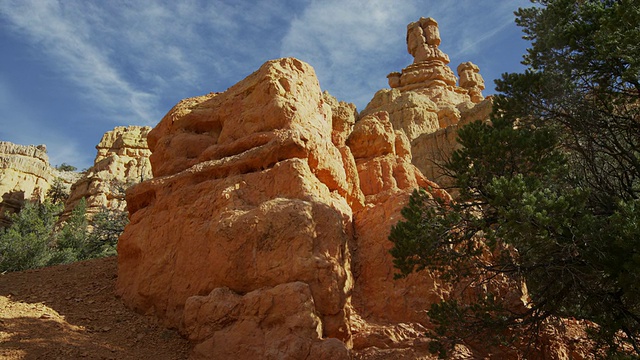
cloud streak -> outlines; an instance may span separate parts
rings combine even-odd
[[[371,89],[385,86],[387,72],[384,68],[397,61],[398,57],[403,55],[403,32],[406,25],[407,14],[412,13],[415,7],[411,2],[393,2],[376,0],[366,1],[317,0],[312,1],[300,16],[293,20],[282,42],[281,56],[294,56],[310,63],[316,70],[322,87],[327,89],[335,96],[356,103],[360,109],[372,95]]]
[[[27,35],[33,44],[54,60],[56,70],[62,74],[64,78],[82,88],[82,95],[110,114],[129,117],[148,122],[155,97],[152,93],[138,89],[123,76],[110,60],[107,53],[94,43],[94,34],[88,21],[95,9],[85,8],[71,2],[44,1],[24,1],[14,2],[2,8],[3,15],[13,23],[15,30]]]
[[[0,140],[10,139],[14,142],[20,144],[32,144],[39,145],[45,143],[39,135],[47,134],[46,143],[51,164],[60,164],[64,162],[76,164],[88,164],[92,162],[94,155],[81,151],[81,146],[76,139],[65,136],[55,124],[50,124],[42,120],[42,115],[36,110],[30,109],[11,93],[10,88],[0,76],[0,108],[4,110],[3,115],[10,118],[0,120],[8,125],[0,126]]]
[[[453,15],[448,11],[448,16],[444,16],[440,24],[444,31],[450,41],[447,42],[451,58],[470,57],[476,55],[483,51],[487,51],[485,47],[490,40],[502,32],[508,27],[514,27],[514,11],[519,7],[525,7],[530,5],[530,0],[517,0],[505,2],[492,2],[491,6],[479,7],[476,1],[468,0],[460,1],[460,10]],[[477,16],[478,10],[482,10],[483,16]]]
[[[340,0],[314,0],[292,23],[282,43],[281,55],[298,57],[310,63],[316,70],[322,86],[339,98],[354,102],[361,111],[376,90],[387,86],[386,75],[393,71],[398,71],[410,64],[412,60],[406,49],[405,38],[407,24],[423,17],[434,17],[439,23],[443,40],[441,48],[450,54],[453,68],[460,62],[472,60],[481,52],[485,52],[492,39],[514,23],[513,11],[519,6],[529,5],[528,0],[519,0],[511,2],[492,2],[488,4],[470,0],[456,1],[455,11],[449,2],[410,0],[400,2]]]

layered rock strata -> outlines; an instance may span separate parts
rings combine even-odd
[[[129,304],[142,311],[155,313],[167,323],[186,332],[197,345],[195,353],[240,358],[295,358],[307,353],[345,359],[350,341],[349,304],[353,283],[350,269],[349,240],[352,236],[352,211],[349,202],[358,202],[362,197],[348,180],[342,153],[332,141],[332,114],[330,106],[325,104],[313,68],[295,59],[269,61],[257,71],[225,92],[184,100],[174,107],[148,136],[154,178],[132,188],[127,195],[131,223],[120,238],[118,291]],[[305,327],[297,346],[266,344],[239,348],[216,338],[231,336],[255,336],[259,333],[271,333],[264,327],[250,332],[238,322],[252,314],[260,318],[268,315],[277,300],[271,296],[278,286],[304,288],[296,296],[299,302],[287,311],[299,312],[310,320],[303,323],[277,323],[289,333],[301,326]],[[233,292],[245,315],[212,324],[186,321],[185,304],[195,301],[194,296],[205,296],[198,303],[211,303],[223,290]],[[339,339],[340,350],[335,349],[337,343],[328,338]],[[256,326],[269,327],[256,319]]]
[[[151,153],[147,144],[147,136],[152,127],[132,126],[121,126],[104,134],[100,142],[96,147],[97,153],[93,166],[85,171],[80,179],[71,186],[69,197],[65,203],[65,209],[61,219],[66,219],[81,199],[85,198],[87,205],[87,213],[89,218],[104,208],[123,210],[127,209],[124,194],[127,187],[133,184],[141,182],[152,177],[151,167],[149,160]]]

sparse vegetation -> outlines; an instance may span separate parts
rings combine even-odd
[[[86,216],[86,202],[84,198],[74,207],[70,216],[64,223],[61,229],[56,232],[52,246],[52,257],[49,265],[71,263],[89,258],[87,248],[87,244],[89,237],[88,222]]]
[[[72,172],[77,170],[77,167],[71,165],[66,163],[59,164],[61,165],[56,166],[56,169],[60,171],[70,171]]]
[[[118,239],[120,235],[129,221],[127,212],[125,211],[103,208],[100,212],[95,215],[92,220],[92,229],[85,247],[89,258],[112,256],[116,255]]]
[[[45,266],[49,263],[52,254],[51,249],[53,231],[58,215],[62,208],[60,204],[54,204],[48,200],[43,203],[27,202],[19,213],[10,215],[12,225],[8,228],[0,230],[0,272],[25,270]]]
[[[56,178],[51,186],[47,192],[46,197],[50,199],[52,203],[57,204],[64,203],[69,196],[69,191],[65,185],[63,180],[60,177]]]
[[[86,203],[84,199],[74,208],[70,217],[56,230],[55,225],[62,210],[62,204],[53,202],[48,198],[44,203],[30,202],[18,213],[11,216],[12,224],[9,228],[0,231],[0,272],[9,271],[17,271],[102,257],[115,255],[118,237],[122,232],[128,221],[126,212],[118,210],[103,209],[95,215],[90,226],[86,214]]]

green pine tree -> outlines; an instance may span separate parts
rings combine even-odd
[[[50,261],[52,254],[52,239],[51,235],[62,206],[46,201],[42,203],[27,202],[20,212],[11,216],[11,227],[0,231],[0,272],[9,271],[18,271],[45,266]]]
[[[63,180],[60,178],[56,178],[50,188],[47,192],[46,197],[51,200],[54,204],[61,203],[65,202],[69,196],[69,191],[66,187]]]
[[[83,197],[74,208],[71,214],[64,224],[61,230],[56,235],[55,252],[50,260],[49,265],[69,263],[87,259],[87,247],[89,232],[88,223],[86,215],[86,201]]]
[[[87,250],[87,256],[91,258],[113,256],[117,255],[117,247],[118,239],[129,221],[127,212],[115,209],[111,209],[103,208],[100,212],[95,215],[92,220],[92,224],[93,228],[89,236],[88,242],[86,246]]]
[[[505,74],[498,84],[491,124],[477,122],[458,131],[462,150],[455,152],[446,167],[454,177],[460,196],[454,204],[432,199],[423,191],[416,191],[403,214],[405,219],[393,228],[389,239],[395,244],[391,252],[401,276],[424,269],[431,270],[453,282],[483,285],[470,288],[474,293],[433,305],[428,314],[437,325],[436,332],[454,343],[480,337],[493,337],[496,343],[507,344],[506,333],[518,338],[534,337],[542,324],[560,317],[572,317],[591,321],[599,326],[592,334],[606,357],[629,351],[640,357],[640,155],[640,2],[636,0],[604,1],[545,0],[536,2],[539,6],[518,10],[516,22],[523,28],[526,38],[532,42],[524,61],[529,68],[522,74]],[[515,287],[525,283],[531,298],[527,308],[515,309],[508,304],[498,284],[506,279]]]

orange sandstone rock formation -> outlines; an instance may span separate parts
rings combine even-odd
[[[302,311],[317,330],[308,333],[299,347],[278,350],[273,358],[284,356],[299,357],[315,348],[314,356],[334,354],[336,342],[327,339],[340,339],[341,353],[346,356],[350,341],[349,304],[352,286],[348,243],[352,235],[352,211],[347,198],[357,202],[362,196],[347,180],[343,155],[332,141],[332,110],[324,101],[313,68],[295,59],[282,59],[268,62],[247,78],[223,93],[185,100],[176,105],[148,136],[155,179],[138,184],[128,192],[127,199],[131,220],[120,240],[118,291],[129,304],[142,311],[155,313],[168,324],[179,328],[198,343],[198,352],[242,357],[231,343],[211,340],[227,332],[244,331],[245,336],[256,336],[236,322],[246,318],[225,321],[217,331],[190,333],[189,329],[203,326],[186,321],[185,304],[194,300],[193,296],[216,296],[223,287],[245,298],[258,291],[264,293],[279,286],[309,288],[299,294],[301,303],[290,311]],[[251,313],[269,311],[273,301],[257,304],[247,299],[236,299]],[[257,345],[242,354],[264,357],[271,351]],[[278,325],[295,332],[299,324],[286,322]],[[270,295],[251,295],[253,299]],[[256,320],[256,325],[267,326]]]
[[[117,292],[127,304],[141,312],[157,316],[165,325],[177,328],[195,344],[192,359],[399,359],[433,359],[425,333],[431,326],[425,312],[430,305],[447,297],[456,285],[442,283],[426,271],[395,281],[388,237],[391,226],[401,219],[400,211],[416,187],[428,188],[432,196],[451,201],[450,196],[427,178],[413,163],[422,164],[434,149],[424,139],[449,143],[451,132],[438,133],[463,120],[485,119],[491,102],[478,102],[482,86],[475,67],[464,65],[465,82],[458,87],[449,78],[414,81],[410,75],[394,89],[379,92],[361,115],[354,106],[322,93],[312,67],[296,59],[286,58],[266,62],[260,69],[226,91],[183,100],[174,107],[148,135],[153,178],[131,187],[126,196],[131,221],[119,240]],[[436,48],[440,42],[436,23],[429,18],[409,25],[410,51],[416,59],[414,70],[449,74],[446,67],[447,57]],[[459,358],[485,357],[488,349],[460,345],[452,356]],[[567,349],[560,345],[542,355],[552,357]]]
[[[444,187],[451,185],[451,181],[443,172],[441,166],[459,146],[457,142],[457,132],[459,128],[469,123],[480,120],[484,121],[488,120],[492,110],[492,99],[489,98],[477,104],[463,103],[457,108],[459,112],[456,116],[459,116],[459,120],[455,123],[428,133],[424,133],[419,136],[411,143],[412,159],[412,163],[421,170],[426,177]]]
[[[430,179],[439,183],[447,181],[440,170],[438,163],[447,158],[456,147],[455,136],[457,126],[474,120],[487,119],[491,109],[491,100],[483,98],[484,81],[477,66],[470,62],[461,63],[457,69],[459,80],[448,65],[449,57],[439,49],[441,41],[437,22],[431,18],[423,18],[407,26],[407,45],[409,53],[414,57],[413,63],[400,71],[388,75],[390,89],[383,89],[377,92],[360,115],[365,115],[381,111],[388,111],[393,128],[403,131],[410,141],[414,164]]]
[[[312,67],[295,59],[281,59],[268,62],[253,74],[225,92],[184,100],[174,107],[148,136],[154,178],[133,187],[126,193],[131,222],[120,239],[118,292],[128,304],[143,312],[155,313],[168,325],[177,327],[197,344],[193,357],[222,356],[239,359],[249,356],[280,358],[347,358],[352,345],[353,291],[352,246],[360,247],[353,220],[355,211],[362,211],[362,222],[389,225],[367,215],[378,214],[367,210],[383,201],[396,210],[412,189],[430,184],[411,163],[408,140],[403,133],[393,130],[387,113],[379,112],[356,122],[355,108],[321,92]],[[284,318],[280,311],[306,319],[302,321],[270,321],[271,317]],[[283,336],[294,331],[297,335],[295,344],[281,345]],[[362,271],[373,271],[375,259],[363,259]],[[380,256],[385,250],[374,245],[366,256]],[[247,338],[262,340],[247,340],[239,350],[230,339]],[[375,226],[377,239],[384,238],[389,230]],[[367,348],[366,336],[360,336],[360,343]],[[297,296],[284,295],[294,288]],[[385,272],[390,276],[393,271],[389,266]]]

